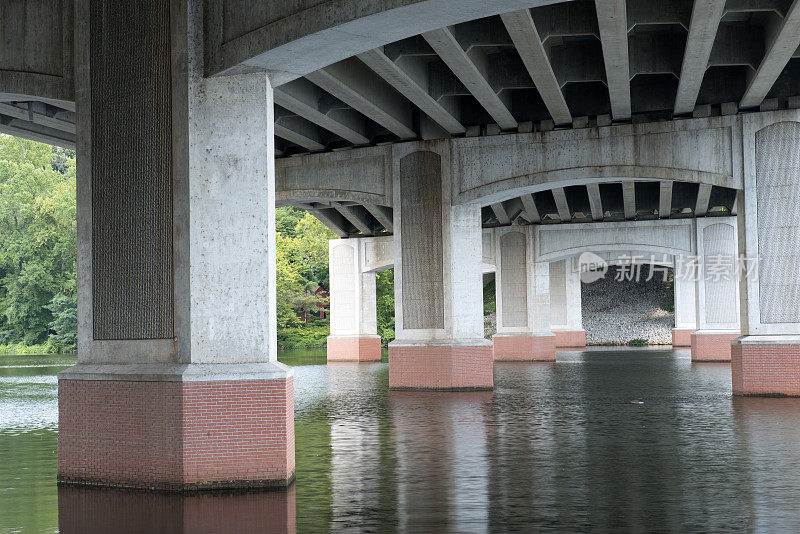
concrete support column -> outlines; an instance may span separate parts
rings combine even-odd
[[[800,184],[800,111],[791,111],[741,116],[744,148],[744,210],[739,212],[739,243],[746,258],[747,274],[741,281],[741,306],[742,336],[732,343],[732,376],[733,394],[741,395],[800,396],[800,273],[798,269],[797,253],[800,248]]]
[[[552,331],[556,337],[556,347],[586,347],[585,331],[582,326],[581,280],[579,270],[574,268],[573,259],[568,259],[556,261],[549,263],[550,285],[551,323]]]
[[[329,241],[330,301],[330,315],[331,334],[327,339],[327,361],[381,361],[381,340],[377,333],[376,282],[375,272],[369,271],[365,272],[365,258],[367,239],[337,239]]]
[[[678,258],[674,260],[674,283],[674,304],[675,326],[672,331],[672,347],[691,347],[691,334],[697,330],[697,282],[692,273],[687,273],[681,263],[685,259]]]
[[[483,337],[482,254],[481,210],[479,205],[452,205],[449,144],[430,141],[428,150],[414,151],[402,145],[394,147],[395,299],[396,340],[389,344],[389,384],[391,388],[416,389],[487,389],[493,387],[492,344]]]
[[[58,481],[63,483],[177,490],[285,485],[294,477],[293,371],[277,362],[276,328],[273,121],[272,89],[265,73],[203,79],[203,4],[198,0],[180,3],[153,2],[144,10],[140,4],[81,0],[76,2],[76,92],[78,115],[78,242],[79,364],[59,373]]]
[[[551,329],[550,275],[550,263],[536,261],[532,264],[531,275],[531,283],[532,305],[529,310],[534,340],[534,360],[539,361],[556,361],[556,338]]]
[[[495,361],[551,361],[555,359],[555,338],[549,331],[549,264],[534,264],[533,226],[513,226],[495,229],[496,289],[497,332],[493,338],[493,352]],[[547,298],[547,326],[537,330],[536,313],[545,313],[541,304],[543,296]]]
[[[696,220],[698,261],[697,292],[697,310],[698,330],[691,334],[691,353],[692,361],[731,361],[730,345],[731,341],[740,335],[738,302],[739,298],[737,267],[737,221],[735,217],[715,217]]]

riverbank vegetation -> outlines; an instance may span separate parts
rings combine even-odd
[[[0,134],[0,354],[37,354],[75,351],[77,340],[76,264],[76,164],[74,151]],[[289,206],[276,209],[276,265],[278,344],[285,348],[324,347],[329,331],[329,304],[328,240],[336,238],[335,234],[307,212]],[[393,273],[390,269],[377,275],[378,332],[385,344],[394,339],[394,310]]]
[[[308,212],[291,207],[281,207],[276,209],[277,249],[278,345],[283,348],[304,348],[323,347],[330,332],[328,307],[329,299],[328,241],[337,236]],[[378,273],[376,282],[377,298],[378,333],[385,344],[394,339],[394,303],[393,270]]]
[[[77,331],[76,278],[76,181],[75,152],[0,134],[0,353],[65,352],[74,351]]]

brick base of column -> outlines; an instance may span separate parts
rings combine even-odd
[[[389,346],[389,387],[393,389],[444,390],[480,390],[493,388],[493,371],[492,348],[490,344],[461,345],[440,343],[434,344],[400,344],[392,341]]]
[[[734,395],[765,396],[800,396],[800,336],[777,335],[775,336],[744,336],[732,341],[731,348],[732,387]]]
[[[672,347],[689,347],[692,345],[691,336],[695,329],[685,329],[673,328],[672,333]]]
[[[701,331],[696,331],[691,333],[691,360],[697,362],[727,362],[731,361],[731,341],[741,335],[737,332]]]
[[[556,335],[514,335],[496,334],[493,338],[493,359],[496,361],[555,361],[556,357]]]
[[[287,486],[295,476],[293,380],[290,376],[279,380],[233,380],[207,381],[59,379],[58,483],[139,488],[172,491]]]
[[[330,362],[381,362],[381,340],[380,336],[357,336],[351,337],[329,336],[327,339],[327,360]]]
[[[555,338],[555,346],[558,348],[581,348],[586,346],[586,337],[585,330],[554,330]]]

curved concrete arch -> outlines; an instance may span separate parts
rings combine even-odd
[[[228,0],[224,2],[206,2],[205,16],[209,30],[206,41],[206,75],[226,74],[264,69],[269,72],[273,85],[277,86],[344,59],[395,41],[451,25],[512,11],[557,3],[565,0],[410,0],[340,0],[312,1],[280,0],[268,3],[260,2],[257,8],[246,0]]]
[[[647,254],[689,255],[695,253],[694,227],[695,223],[693,219],[632,221],[598,224],[542,225],[536,227],[535,233],[536,261],[555,261],[579,255],[584,252],[633,252]]]
[[[276,160],[276,202],[280,205],[307,202],[348,201],[363,204],[372,204],[391,207],[393,203],[392,184],[392,152],[389,146],[363,148],[356,151],[335,152],[322,154],[315,154],[294,158],[284,158]]]
[[[458,203],[490,204],[525,194],[563,186],[615,181],[671,181],[697,183],[736,189],[743,189],[742,150],[737,117],[728,116],[675,122],[616,126],[524,134],[451,139],[452,175],[458,177],[456,194]]]

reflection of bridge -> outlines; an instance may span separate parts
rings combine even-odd
[[[574,256],[582,237],[647,221],[665,236],[682,225],[699,256],[737,250],[761,261],[759,275],[740,282],[741,332],[731,349],[734,394],[800,394],[800,279],[792,252],[800,247],[798,203],[800,0],[682,1],[403,0],[115,2],[103,0],[17,1],[4,4],[0,53],[0,131],[78,148],[79,364],[60,375],[59,478],[63,481],[181,489],[286,483],[294,474],[292,372],[275,361],[274,202],[300,204],[346,237],[393,234],[399,340],[389,349],[392,387],[492,388],[492,347],[482,339],[482,231],[492,227],[505,338],[527,356],[551,351],[548,300],[561,298],[552,285],[562,268],[543,265]],[[699,283],[696,288],[697,329],[735,328],[730,300],[737,288]],[[361,275],[359,244],[337,280]],[[363,329],[345,315],[334,319],[335,334]],[[551,232],[571,248],[544,250]],[[364,306],[351,295],[333,306]]]

